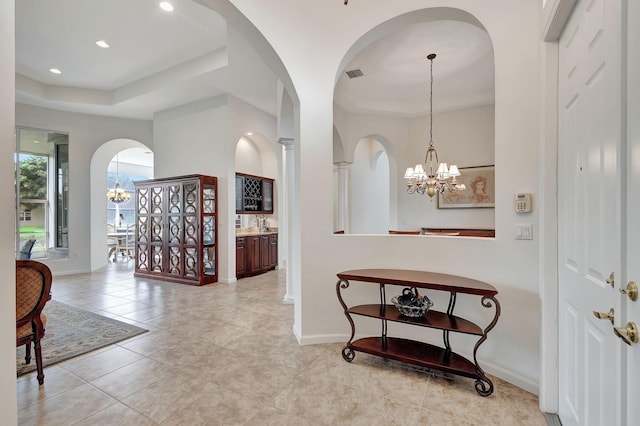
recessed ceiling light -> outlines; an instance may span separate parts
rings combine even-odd
[[[37,144],[41,143],[40,142],[39,140],[34,140],[33,142]]]
[[[61,70],[60,70],[56,68],[51,68],[49,71],[52,73],[56,74],[60,74],[62,73]]]
[[[164,10],[168,12],[170,12],[174,10],[174,9],[173,5],[169,2],[165,1],[159,3],[159,7]]]
[[[108,48],[111,46],[104,40],[98,40],[97,42],[96,40],[96,45],[102,48]]]
[[[251,132],[247,132],[247,136],[251,136],[254,134]]]

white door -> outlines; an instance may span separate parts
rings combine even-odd
[[[640,38],[640,1],[629,1],[627,14],[628,24],[627,48],[628,56],[627,85],[627,103],[628,107],[627,116],[627,187],[626,244],[627,274],[621,285],[624,289],[628,281],[633,281],[640,285],[640,50],[637,45]],[[640,343],[632,346],[623,345],[623,356],[626,360],[626,374],[622,375],[626,383],[622,391],[622,399],[626,401],[627,425],[640,424]],[[621,318],[620,326],[625,327],[629,321],[640,327],[640,300],[633,301],[628,297],[622,295],[625,317]]]
[[[624,425],[626,414],[621,412],[622,402],[621,387],[623,346],[613,332],[613,324],[607,319],[598,319],[593,312],[599,312],[601,317],[613,310],[616,326],[620,324],[621,295],[618,291],[623,270],[622,246],[623,224],[623,153],[622,62],[622,12],[620,0],[579,0],[559,42],[559,92],[558,211],[559,332],[559,414],[563,425]]]

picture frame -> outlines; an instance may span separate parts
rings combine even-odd
[[[495,165],[486,165],[488,166],[464,167],[458,167],[461,174],[457,179],[459,183],[463,183],[466,187],[466,189],[455,192],[446,191],[438,194],[438,200],[437,208],[442,209],[475,208],[495,208]]]

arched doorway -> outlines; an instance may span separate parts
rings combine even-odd
[[[128,165],[124,167],[123,157],[126,161],[128,155],[130,161],[134,152],[138,155],[149,155],[153,158],[153,154],[144,154],[144,152],[151,152],[149,148],[140,142],[130,139],[115,139],[105,143],[98,148],[92,157],[90,171],[91,211],[87,213],[91,215],[91,270],[95,270],[105,266],[108,261],[107,238],[107,225],[108,221],[106,192],[108,187],[107,175],[112,159],[120,152],[126,153],[130,148],[137,150],[118,156],[120,161],[119,171],[126,172],[132,171]],[[115,215],[110,222],[118,221]]]

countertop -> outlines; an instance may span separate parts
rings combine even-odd
[[[240,228],[236,230],[236,237],[250,236],[263,235],[267,235],[278,234],[278,228],[269,228],[265,231],[263,231],[258,228]]]

